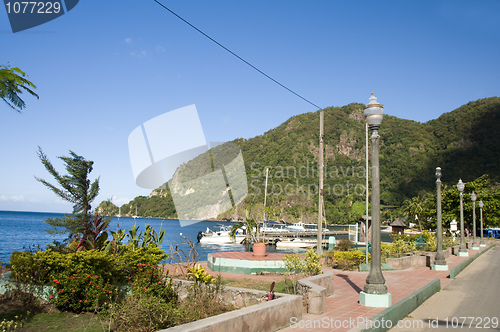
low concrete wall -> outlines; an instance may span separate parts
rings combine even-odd
[[[303,296],[308,313],[320,315],[326,311],[326,298],[334,294],[334,273],[329,271],[318,275],[298,280],[297,290],[298,294]]]
[[[265,291],[254,290],[227,286],[223,286],[221,290],[221,294],[222,300],[226,303],[234,305],[238,309],[239,309],[268,301],[267,292]],[[172,286],[178,293],[181,300],[185,298],[193,282],[193,281],[182,280],[176,279],[172,279]],[[280,297],[279,293],[275,293],[275,298]]]
[[[481,255],[493,247],[495,245],[489,245],[489,246],[463,261],[456,266],[450,270],[450,279],[454,279],[461,271]]]
[[[396,270],[401,270],[406,269],[410,267],[413,267],[426,266],[427,259],[426,256],[414,255],[416,256],[408,256],[397,258],[387,258],[386,261],[387,264],[392,267]]]
[[[406,269],[410,267],[426,267],[424,266],[430,267],[434,263],[436,252],[420,252],[419,254],[406,256],[398,258],[387,258],[386,261],[387,264],[396,270],[401,270]],[[448,248],[443,250],[443,254],[446,260],[450,256],[452,252],[452,248]]]
[[[302,296],[275,293],[276,299],[267,302],[267,292],[233,287],[224,286],[222,292],[224,299],[238,307],[240,305],[248,305],[240,309],[186,324],[159,331],[157,332],[174,332],[178,331],[189,332],[242,331],[255,332],[259,331],[268,332],[276,331],[284,328],[290,325],[292,316],[298,320],[302,320]],[[192,282],[188,281],[174,279],[172,283],[174,288],[178,291],[181,298],[185,297]],[[262,303],[253,305],[251,304],[260,302]]]
[[[360,324],[358,324],[357,328],[350,329],[349,332],[359,332],[363,331],[378,332],[388,331],[390,327],[397,326],[397,322],[403,319],[429,298],[441,289],[440,284],[440,279],[436,279],[400,301]],[[392,323],[388,323],[389,320]]]

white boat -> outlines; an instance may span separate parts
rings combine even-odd
[[[276,243],[276,248],[305,248],[307,249],[316,247],[318,241],[314,240],[307,240],[296,238],[292,240],[280,241]]]
[[[290,230],[299,231],[306,231],[305,227],[303,222],[299,222],[288,226],[286,227]]]
[[[288,229],[287,229],[285,224],[274,222],[267,221],[260,225],[260,232],[262,233],[266,233],[270,232],[274,233],[279,232],[288,232]]]
[[[203,233],[201,238],[199,238],[199,243],[210,244],[222,244],[241,243],[246,237],[243,229],[239,229],[236,234],[234,239],[230,237],[230,233],[231,227],[227,226],[218,226],[220,230],[216,231],[211,230],[207,226],[207,230]]]

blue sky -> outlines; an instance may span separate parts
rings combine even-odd
[[[113,197],[116,203],[123,204],[139,195],[149,195],[150,190],[139,188],[134,182],[127,145],[128,136],[135,128],[150,119],[169,111],[192,104],[196,105],[207,141],[226,141],[241,137],[251,138],[277,126],[292,116],[318,110],[272,82],[194,30],[151,0],[82,1],[70,12],[46,24],[18,33],[12,33],[5,8],[0,8],[0,63],[22,68],[37,86],[39,100],[23,94],[27,107],[21,115],[0,103],[1,141],[0,210],[71,212],[71,206],[61,201],[34,179],[34,175],[53,181],[36,157],[37,146],[41,146],[60,172],[64,173],[63,166],[56,157],[68,154],[69,149],[95,162],[92,178],[100,176],[101,193],[96,202]],[[166,6],[266,73],[319,106],[341,106],[354,102],[367,103],[372,90],[384,106],[386,114],[422,122],[436,118],[472,100],[499,95],[500,1],[294,1],[217,1],[162,1]]]

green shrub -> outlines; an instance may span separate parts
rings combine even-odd
[[[168,302],[177,301],[177,295],[172,288],[172,284],[171,279],[166,278],[163,274],[163,269],[157,265],[140,263],[137,265],[138,271],[133,277],[128,277],[132,279],[131,290],[132,295],[136,295],[143,294],[155,297],[164,302]]]
[[[350,250],[352,246],[352,242],[348,239],[341,239],[336,245],[336,249],[339,251],[348,251]]]
[[[173,302],[166,302],[158,300],[158,298],[149,293],[142,293],[138,292],[126,297],[124,301],[118,304],[112,304],[109,311],[110,317],[113,322],[112,326],[114,331],[135,332],[151,332],[177,325],[181,319],[181,315],[177,309],[177,304]]]
[[[321,257],[312,249],[311,249],[307,251],[306,256],[304,268],[304,272],[309,275],[317,275],[322,273],[320,259]]]
[[[36,252],[14,252],[11,256],[11,279],[23,284],[34,285],[47,285],[55,287],[55,291],[49,299],[61,310],[69,310],[77,312],[94,310],[96,306],[100,308],[101,304],[110,301],[112,297],[116,299],[123,296],[120,287],[129,283],[142,267],[140,264],[146,264],[155,265],[167,256],[162,249],[156,246],[152,246],[135,248],[130,245],[126,245],[118,257],[107,252],[94,250],[80,251],[65,254],[49,250]]]
[[[401,257],[404,253],[415,252],[416,250],[416,243],[412,241],[408,242],[404,242],[407,237],[399,237],[397,240],[393,241],[392,245],[381,244],[381,251],[383,259],[388,258],[392,258],[396,257],[397,258]]]
[[[359,266],[359,264],[364,263],[366,259],[365,253],[359,250],[353,250],[349,251],[334,251],[334,266],[343,270],[352,270]],[[367,255],[370,261],[370,254]]]

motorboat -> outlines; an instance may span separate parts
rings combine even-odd
[[[315,240],[311,240],[296,238],[292,240],[290,240],[280,241],[276,243],[276,248],[303,248],[307,249],[316,247],[317,245],[317,241]]]
[[[243,227],[237,230],[235,238],[230,237],[231,226],[226,226],[220,225],[216,227],[220,230],[211,230],[208,226],[205,232],[199,231],[197,238],[199,243],[210,244],[224,244],[241,243],[246,237],[246,231]]]
[[[286,228],[286,225],[281,223],[271,221],[267,221],[260,225],[260,231],[261,233],[272,232],[272,233],[279,232],[286,232],[290,231]]]
[[[297,231],[306,231],[305,227],[303,222],[300,222],[289,225],[286,227],[290,230]]]

